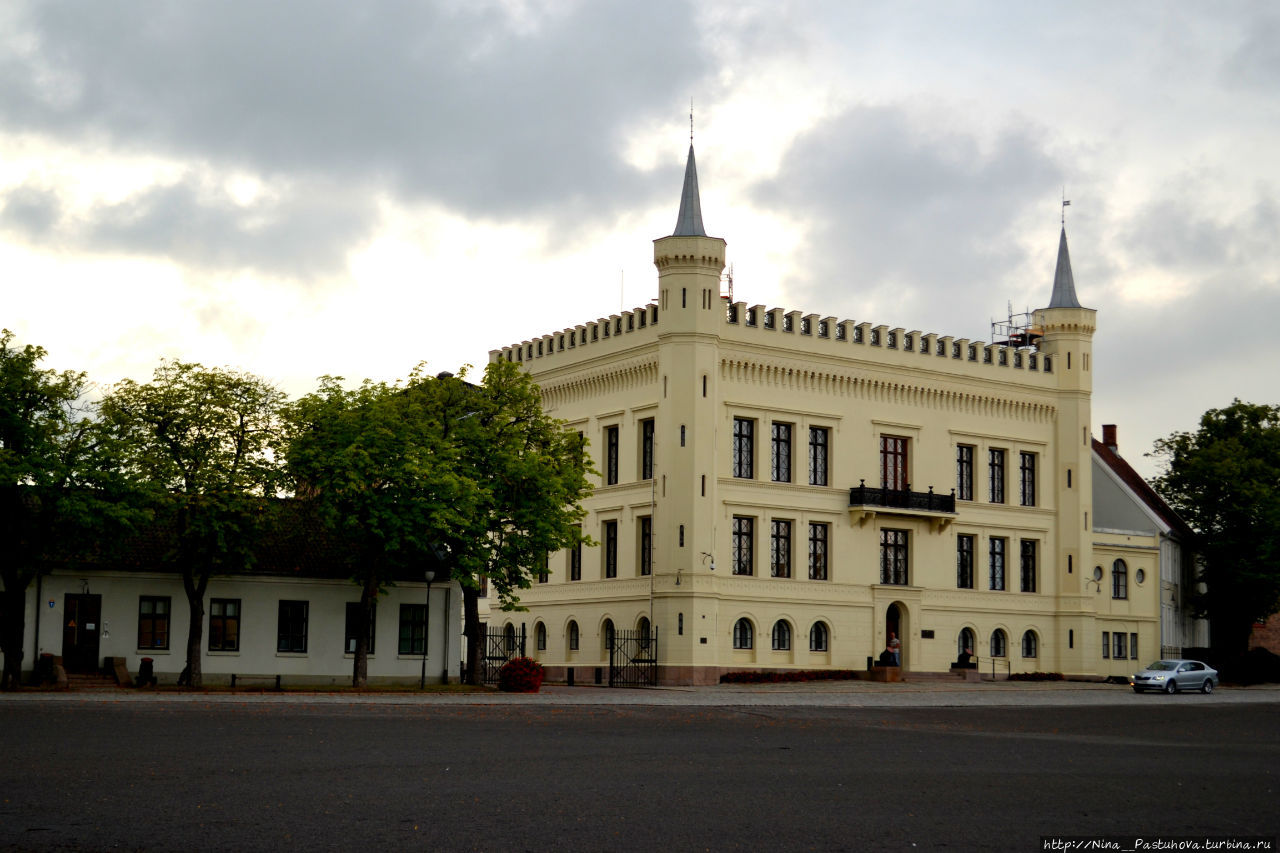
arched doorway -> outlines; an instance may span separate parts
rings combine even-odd
[[[884,642],[885,648],[896,653],[896,665],[902,666],[905,660],[905,616],[899,604],[895,602],[889,605],[886,611],[886,622]]]

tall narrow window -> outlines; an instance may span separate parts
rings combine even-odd
[[[616,520],[603,521],[602,534],[604,542],[604,578],[616,578],[618,566],[618,533]]]
[[[998,658],[1007,656],[1007,637],[1005,633],[1002,629],[997,629],[991,634],[990,649],[990,656]]]
[[[606,486],[619,483],[619,426],[610,426],[605,429],[606,457]]]
[[[809,476],[808,481],[810,485],[828,486],[828,463],[829,429],[821,427],[810,427],[809,432]]]
[[[209,638],[209,651],[239,651],[239,644],[241,599],[213,598],[210,603]]]
[[[1103,659],[1110,659],[1110,632],[1104,631],[1102,634],[1101,650]]]
[[[970,589],[974,588],[974,575],[973,577],[975,539],[974,535],[960,534],[957,538],[957,588]]]
[[[278,607],[278,634],[277,651],[284,653],[303,653],[307,652],[308,617],[309,603],[305,601],[291,600],[280,600]]]
[[[962,500],[973,501],[974,465],[974,447],[970,445],[957,445],[957,483],[956,498]]]
[[[905,585],[908,583],[908,532],[903,530],[882,529],[880,537],[881,565],[881,584]]]
[[[814,580],[827,580],[828,574],[829,525],[825,523],[809,523],[808,549],[809,563],[809,579]]]
[[[772,431],[771,477],[774,482],[791,482],[792,434],[792,425],[787,423],[780,423],[774,422],[771,427]]]
[[[789,623],[784,620],[778,620],[774,625],[772,631],[772,649],[775,651],[787,651],[791,649],[791,628]]]
[[[537,582],[540,584],[545,584],[549,582],[549,552],[544,551],[539,561],[537,573]]]
[[[732,473],[734,477],[753,479],[754,421],[742,418],[735,418],[733,426],[732,451]]]
[[[1126,646],[1127,635],[1123,632],[1118,631],[1113,633],[1113,640],[1114,646],[1113,657],[1117,660],[1122,660],[1128,657]]]
[[[639,518],[639,573],[643,576],[651,575],[652,571],[652,516],[644,516]]]
[[[990,503],[1005,503],[1005,449],[989,449],[989,485]]]
[[[735,624],[733,630],[733,649],[748,650],[753,648],[753,625],[745,618],[740,618]]]
[[[142,650],[167,650],[169,645],[171,597],[139,596],[139,607],[137,649]]]
[[[653,478],[654,464],[654,450],[655,420],[650,418],[640,421],[641,433],[641,479],[646,480]]]
[[[1025,658],[1034,658],[1038,656],[1038,638],[1034,631],[1029,630],[1024,633],[1022,640],[1022,656]]]
[[[1118,559],[1113,562],[1113,580],[1112,599],[1127,599],[1128,595],[1128,585],[1127,566],[1124,560]]]
[[[1035,453],[1020,452],[1020,505],[1030,507],[1036,505],[1036,457]]]
[[[1022,539],[1020,545],[1020,563],[1021,591],[1033,593],[1037,591],[1037,544],[1035,540]]]
[[[580,634],[578,624],[574,621],[570,621],[567,628],[567,636],[568,650],[575,651],[579,650],[580,642]]]
[[[826,625],[821,622],[815,622],[811,628],[810,635],[810,652],[827,652],[829,647],[829,632]]]
[[[1139,658],[1138,649],[1138,633],[1129,633],[1129,655],[1131,660],[1136,660]]]
[[[881,488],[901,491],[907,489],[907,439],[902,437],[882,436],[880,440],[881,472]]]
[[[992,537],[989,541],[989,586],[991,590],[1005,590],[1005,573],[1006,539],[998,537]]]
[[[346,618],[344,642],[344,648],[347,654],[355,654],[358,636],[358,627],[360,620],[360,602],[346,602]],[[367,654],[371,655],[375,654],[376,600],[372,605],[366,631],[366,642]]]
[[[399,631],[398,654],[403,655],[422,655],[425,649],[426,607],[422,604],[401,604],[399,615]]]
[[[792,521],[773,519],[771,523],[771,532],[770,573],[772,577],[791,578]]]
[[[732,549],[733,571],[734,575],[750,575],[754,574],[753,561],[753,519],[749,517],[734,516],[732,524]]]
[[[568,556],[568,579],[571,581],[577,581],[581,580],[582,574],[582,545],[581,541],[575,541],[574,545],[569,549]],[[579,536],[581,531],[580,526],[577,529]]]

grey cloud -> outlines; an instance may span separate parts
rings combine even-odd
[[[28,238],[37,237],[48,232],[61,216],[61,203],[56,191],[45,187],[22,185],[6,193],[0,200],[0,228],[11,229]]]
[[[577,4],[567,13],[546,15],[532,33],[522,30],[495,9],[464,4],[309,2],[240,3],[198,2],[175,4],[157,1],[126,4],[43,3],[26,8],[25,25],[40,44],[36,57],[10,58],[0,73],[0,116],[11,127],[68,136],[101,133],[121,147],[139,148],[277,175],[326,174],[358,184],[375,183],[404,199],[436,201],[474,215],[507,218],[541,214],[605,216],[653,189],[653,183],[625,165],[619,156],[625,125],[675,111],[706,66],[692,12],[683,2]],[[56,97],[44,82],[58,80]]]
[[[1255,90],[1272,98],[1280,84],[1280,18],[1268,14],[1250,20],[1239,45],[1223,64],[1221,75],[1227,85]]]
[[[983,308],[1009,298],[1034,305],[1048,297],[1051,278],[1020,282],[1017,292],[1008,292],[1012,278],[1028,261],[1013,234],[1061,182],[1062,169],[1045,151],[1045,142],[1034,128],[1011,126],[987,148],[962,131],[922,126],[901,108],[854,108],[797,141],[776,178],[756,188],[755,197],[762,205],[779,206],[809,223],[805,272],[787,287],[803,307],[879,322],[911,324],[924,328],[979,337],[987,333]],[[955,318],[966,318],[971,326],[957,330]],[[865,317],[869,305],[878,316]]]
[[[1254,189],[1254,200],[1242,208],[1222,210],[1212,201],[1222,176],[1210,171],[1172,176],[1159,195],[1147,200],[1131,215],[1116,224],[1118,243],[1129,258],[1140,264],[1151,264],[1190,280],[1222,272],[1238,275],[1250,267],[1262,271],[1280,269],[1280,210],[1272,187],[1261,180]]]
[[[212,190],[190,175],[176,183],[150,187],[118,203],[96,205],[74,216],[55,216],[60,205],[56,195],[29,187],[20,187],[7,195],[0,226],[8,225],[25,239],[58,248],[165,257],[183,265],[224,272],[250,268],[271,274],[304,279],[326,276],[344,267],[346,249],[367,235],[377,215],[372,202],[364,196],[321,181],[302,182],[278,193],[270,200],[241,206],[220,190]]]

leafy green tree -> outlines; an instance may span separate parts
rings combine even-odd
[[[127,527],[137,516],[122,496],[127,494],[127,485],[117,474],[109,435],[103,431],[86,393],[91,388],[85,373],[70,371],[56,372],[38,367],[48,353],[36,345],[16,346],[11,331],[0,332],[0,580],[5,588],[0,595],[0,648],[5,656],[1,686],[7,690],[19,686],[24,649],[26,590],[44,565],[52,560],[85,558],[95,541]]]
[[[1207,410],[1195,432],[1177,432],[1156,442],[1154,455],[1164,458],[1166,470],[1152,482],[1154,487],[1200,537],[1196,545],[1203,561],[1201,578],[1206,589],[1193,600],[1199,611],[1210,618],[1213,646],[1230,655],[1245,653],[1252,625],[1280,609],[1280,406],[1251,404],[1236,400],[1228,408]]]
[[[281,483],[281,471],[274,450],[280,439],[283,395],[263,379],[244,373],[177,361],[163,362],[147,385],[124,379],[102,401],[102,413],[121,443],[121,468],[146,488],[165,524],[172,523],[173,539],[167,558],[170,567],[181,573],[191,615],[183,680],[196,688],[202,685],[201,659],[205,594],[212,575],[241,572],[253,564],[266,514],[266,505]]]
[[[475,507],[477,488],[458,472],[458,448],[447,441],[446,410],[441,407],[434,381],[414,375],[406,386],[367,382],[354,390],[344,390],[340,378],[324,377],[318,390],[288,407],[287,462],[299,505],[315,514],[346,558],[353,581],[360,589],[352,684],[359,688],[367,683],[367,641],[377,597],[397,578],[423,579],[426,570],[435,571],[439,581],[447,580],[440,550],[447,531],[460,527]]]
[[[539,386],[515,363],[499,361],[488,364],[480,386],[468,386],[455,376],[436,380],[443,408],[452,414],[444,418],[447,440],[460,449],[459,470],[479,490],[475,509],[444,537],[452,559],[452,575],[462,585],[469,682],[478,683],[484,642],[477,605],[484,580],[496,593],[502,610],[519,610],[519,591],[530,587],[550,552],[589,542],[580,529],[585,512],[580,503],[592,492],[587,476],[593,472],[582,437],[543,411]]]

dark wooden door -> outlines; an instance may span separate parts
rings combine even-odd
[[[91,673],[99,670],[101,598],[98,594],[66,594],[64,610],[64,629],[62,654],[65,668],[68,672]]]

